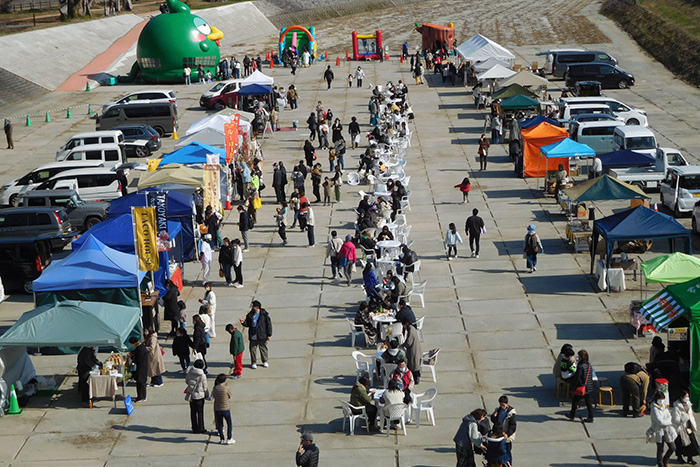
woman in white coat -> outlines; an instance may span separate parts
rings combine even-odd
[[[692,406],[688,390],[683,390],[680,397],[673,405],[672,416],[672,422],[674,427],[678,434],[678,436],[675,441],[676,449],[676,454],[680,463],[683,464],[687,463],[695,465],[697,463],[692,458],[700,454],[698,450],[698,446],[695,434],[697,430],[697,425],[693,415]],[[688,461],[684,460],[683,456],[688,457]]]
[[[674,442],[677,436],[677,433],[673,425],[671,412],[665,402],[665,394],[657,390],[653,397],[653,402],[651,405],[651,427],[646,431],[647,441],[656,443],[657,449],[657,467],[667,467],[670,458],[675,450],[675,446]],[[665,444],[668,449],[664,455]]]

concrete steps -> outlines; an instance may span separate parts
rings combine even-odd
[[[50,92],[50,90],[26,79],[3,68],[0,68],[0,108],[8,106],[36,96]]]

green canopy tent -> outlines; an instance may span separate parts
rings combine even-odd
[[[681,342],[689,347],[690,369],[690,389],[692,402],[697,405],[700,401],[700,277],[680,284],[670,285],[642,304],[640,312],[658,332],[671,327],[675,321],[688,322],[689,328],[674,328],[673,340],[669,332],[669,350],[672,350],[672,345]],[[681,331],[684,329],[686,332],[684,337]]]
[[[506,110],[535,110],[539,109],[539,100],[523,95],[519,94],[508,98],[502,101],[500,105],[501,109]]]
[[[0,347],[24,346],[35,347],[71,347],[94,346],[111,347],[125,352],[129,347],[128,340],[131,335],[141,338],[141,313],[138,307],[118,305],[100,302],[70,301],[63,301],[40,306],[23,314],[17,322],[0,337]]]
[[[670,254],[657,257],[643,262],[640,266],[644,283],[642,290],[646,299],[647,288],[645,284],[652,283],[659,283],[674,284],[686,282],[700,277],[700,258],[680,252],[675,252]]]
[[[532,91],[529,90],[518,83],[514,83],[492,94],[491,97],[493,100],[500,99],[506,99],[517,95],[521,95],[534,98],[538,98],[538,95]]]
[[[592,179],[568,189],[564,189],[563,191],[571,201],[581,202],[588,201],[623,200],[640,199],[651,199],[638,187],[628,184],[606,174],[606,175]]]

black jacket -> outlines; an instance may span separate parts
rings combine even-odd
[[[181,336],[174,336],[172,344],[172,352],[174,356],[185,356],[189,354],[190,349],[193,345],[192,341],[188,334],[185,334]]]
[[[506,410],[507,414],[505,419],[503,423],[503,432],[508,435],[509,438],[513,436],[517,428],[516,415],[513,407],[509,406]],[[498,424],[498,415],[494,416],[492,413],[491,417],[491,421],[494,425]],[[500,407],[499,407],[493,411],[495,412],[499,412],[501,411]]]
[[[261,308],[259,317],[257,323],[257,327],[253,327],[253,319],[256,312],[252,309],[246,316],[243,326],[249,328],[249,340],[253,341],[262,340],[266,341],[270,337],[272,336],[272,323],[268,312],[263,308]]]
[[[136,364],[136,370],[133,376],[136,381],[141,383],[145,383],[147,379],[148,375],[148,351],[145,344],[142,343],[131,352],[132,358],[132,362]]]
[[[207,347],[206,346],[206,335],[204,323],[200,322],[194,326],[192,348],[197,351],[205,355]]]
[[[179,320],[180,316],[180,313],[178,305],[178,301],[179,291],[177,285],[172,285],[167,291],[163,297],[164,307],[164,319],[169,320]]]
[[[359,134],[361,132],[359,123],[356,121],[354,121],[349,124],[348,128],[351,135]]]
[[[319,463],[319,449],[315,444],[305,445],[303,454],[297,451],[296,456],[296,465],[302,467],[318,467]]]
[[[324,73],[324,78],[327,80],[333,80],[334,78],[334,74],[332,70],[333,69],[327,68],[325,72]]]
[[[470,235],[474,236],[478,236],[481,234],[481,230],[484,226],[483,219],[477,215],[473,215],[466,219],[465,227],[465,231]]]
[[[571,384],[573,388],[586,385],[586,394],[590,394],[594,391],[593,370],[592,366],[588,363],[579,363],[577,370],[574,376]],[[589,372],[589,367],[590,369],[590,375]]]
[[[248,213],[244,211],[240,213],[239,218],[239,230],[242,232],[250,230],[249,220]]]
[[[234,261],[234,254],[233,245],[229,244],[228,246],[225,245],[221,246],[218,260],[220,264],[225,265],[233,265]]]
[[[273,184],[272,182],[273,187],[282,187],[283,185],[282,178],[282,174],[279,168],[275,168],[273,174]]]
[[[83,347],[80,351],[77,358],[77,368],[78,376],[81,377],[87,378],[87,374],[91,371],[94,366],[99,364],[99,361],[95,355],[93,348],[89,347]]]

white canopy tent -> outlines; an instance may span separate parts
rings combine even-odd
[[[255,84],[268,86],[272,86],[274,83],[274,78],[271,77],[264,74],[258,70],[255,70],[251,75],[244,79],[241,83],[242,88],[249,85]]]
[[[241,113],[239,112],[229,111],[231,115],[217,114],[211,115],[199,120],[190,126],[186,133],[187,137],[206,128],[211,128],[217,131],[223,135],[225,133],[224,128],[224,124],[232,122],[232,113]],[[244,120],[243,114],[241,117],[240,124],[241,129],[245,132],[250,132],[251,128],[250,123]]]
[[[477,34],[457,47],[457,52],[466,60],[474,62],[487,60],[489,58],[496,58],[508,62],[515,60],[515,55],[508,50],[497,43],[479,34]]]
[[[531,88],[532,91],[536,90],[542,86],[548,88],[550,84],[548,80],[529,71],[526,70],[522,70],[511,77],[497,81],[495,86],[497,90],[516,83],[526,88]]]
[[[509,78],[517,73],[512,70],[501,65],[497,64],[489,69],[477,75],[477,81],[493,80],[497,80]]]
[[[474,70],[478,73],[489,69],[496,65],[500,65],[507,68],[511,68],[511,66],[508,62],[492,57],[474,64]]]

